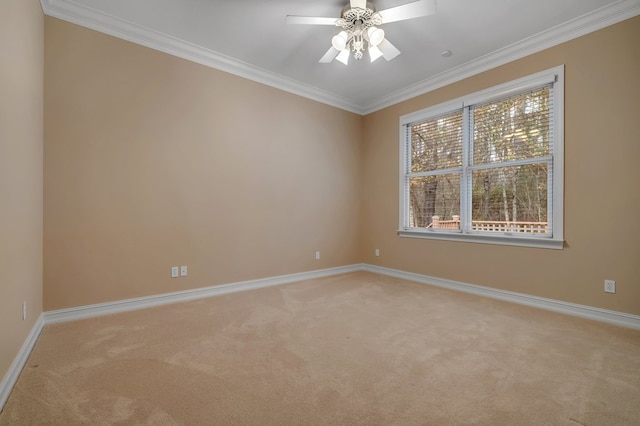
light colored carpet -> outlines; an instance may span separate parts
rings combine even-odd
[[[640,331],[625,329],[512,304],[431,287],[364,272],[350,274],[50,326],[44,329],[0,417],[0,425],[144,424],[153,425],[312,425],[469,425],[640,425]]]

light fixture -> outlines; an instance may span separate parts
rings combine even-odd
[[[378,46],[382,41],[383,40],[385,35],[384,30],[374,27],[370,27],[367,31],[369,41],[370,45],[374,46]]]
[[[382,17],[375,10],[372,5],[368,4],[366,8],[346,6],[343,10],[340,20],[339,18],[335,24],[343,29],[332,38],[333,55],[337,55],[336,59],[346,65],[350,54],[357,60],[363,59],[364,51],[368,51],[371,62],[383,56],[386,58],[384,48],[379,46],[390,46],[396,51],[398,50],[389,43],[385,44],[385,32],[376,26],[382,23]]]
[[[346,31],[341,31],[339,34],[335,35],[332,39],[332,45],[336,50],[340,50],[340,51],[345,49],[348,39],[348,35]]]
[[[336,56],[336,60],[337,60],[344,64],[344,65],[348,65],[348,61],[350,56],[350,51],[348,48],[344,48],[346,49],[341,50],[339,54]]]
[[[377,45],[370,45],[368,50],[370,57],[371,62],[373,62],[377,59],[384,55]]]
[[[285,22],[289,24],[316,25],[328,25],[340,27],[340,32],[331,38],[331,46],[318,62],[327,64],[336,59],[346,65],[351,54],[357,60],[362,59],[366,50],[369,54],[371,63],[382,56],[388,61],[399,55],[400,51],[385,38],[385,32],[378,27],[384,24],[422,17],[434,14],[436,10],[436,0],[415,0],[406,2],[401,5],[377,11],[373,4],[365,0],[348,0],[348,5],[343,8],[339,19],[293,15],[287,15]]]

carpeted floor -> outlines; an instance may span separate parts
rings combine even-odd
[[[0,417],[0,425],[146,424],[151,425],[419,425],[640,425],[640,332],[364,272],[354,273],[45,327]]]

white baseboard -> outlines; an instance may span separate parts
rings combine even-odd
[[[243,291],[307,280],[363,270],[364,264],[351,265],[259,279],[170,293],[97,304],[45,312],[40,315],[20,350],[0,384],[0,412],[1,412],[42,330],[45,325],[117,313],[167,304],[192,300]]]
[[[41,332],[44,325],[43,315],[41,314],[36,321],[22,346],[1,382],[0,383],[0,413],[5,405],[14,386],[17,381],[22,370],[27,361],[30,354]]]
[[[543,309],[634,329],[640,329],[640,316],[534,296],[413,273],[367,264],[354,264],[345,266],[259,279],[170,293],[45,312],[39,317],[0,384],[0,410],[1,412],[42,330],[45,325],[117,313],[167,304],[186,301],[290,283],[362,270],[416,282]]]
[[[576,304],[514,292],[439,278],[372,265],[365,264],[362,269],[371,272],[394,277],[420,283],[505,301],[588,319],[634,329],[640,329],[640,316],[583,305]]]
[[[246,281],[163,294],[83,306],[44,312],[44,324],[50,324],[105,315],[145,308],[215,296],[237,292],[313,279],[362,270],[365,266],[361,264],[355,264],[346,266],[331,268]]]
[[[355,264],[345,266],[292,274],[220,285],[176,292],[71,308],[44,312],[44,325],[81,319],[180,302],[266,287],[290,283],[362,270],[430,285],[497,299],[579,317],[630,328],[640,329],[640,316],[535,296],[450,280],[372,265],[366,264]]]

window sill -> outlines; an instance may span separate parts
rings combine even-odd
[[[457,232],[448,232],[424,230],[425,231],[399,230],[398,235],[402,237],[419,238],[453,241],[476,243],[539,248],[561,250],[564,246],[564,240],[559,239],[528,237],[520,237],[504,236],[481,234],[464,234]]]

